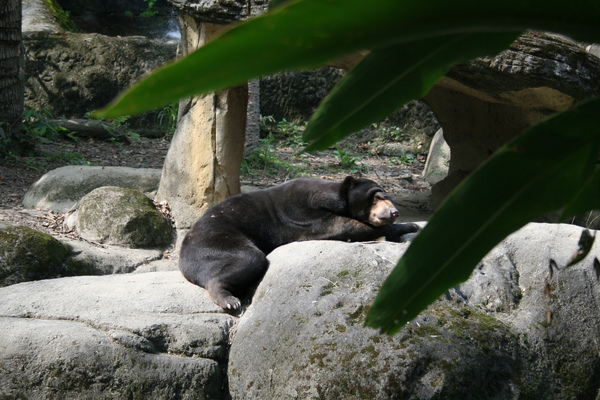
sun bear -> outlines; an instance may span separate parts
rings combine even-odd
[[[419,230],[418,225],[412,223],[392,224],[399,215],[389,195],[372,180],[348,176],[342,183],[315,178],[299,178],[277,186],[231,197],[211,209],[194,224],[183,240],[180,253],[179,268],[187,280],[206,289],[216,304],[225,309],[236,310],[241,307],[240,299],[261,280],[268,267],[266,255],[279,246],[295,241],[316,240],[366,241],[384,237],[389,241],[400,241],[400,236]]]

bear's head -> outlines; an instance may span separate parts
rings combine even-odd
[[[389,195],[375,182],[371,180],[363,178],[355,178],[348,176],[344,181],[342,185],[342,189],[346,194],[349,213],[352,218],[376,227],[380,226],[393,224],[398,215],[398,211],[393,204]]]

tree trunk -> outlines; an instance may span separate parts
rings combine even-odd
[[[157,195],[155,201],[166,201],[169,205],[178,230],[187,229],[211,207],[240,191],[239,174],[244,148],[248,93],[248,89],[246,85],[210,94],[181,101],[178,125],[166,158]],[[203,45],[223,30],[224,26],[200,22],[189,16],[184,16],[182,20],[182,43],[186,54]]]
[[[13,146],[17,145],[18,132],[23,108],[23,84],[21,64],[22,57],[21,50],[22,39],[21,26],[21,0],[0,0],[0,7],[0,154],[7,150],[8,145]]]
[[[260,79],[255,79],[248,82],[248,99],[247,114],[246,131],[245,154],[249,153],[259,147],[260,131]]]

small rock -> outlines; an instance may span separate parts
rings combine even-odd
[[[132,189],[107,186],[95,189],[81,199],[76,217],[76,228],[80,235],[86,239],[97,242],[132,248],[148,248],[165,246],[171,243],[173,235],[169,221],[157,210],[153,202],[142,193]]]
[[[50,235],[22,226],[4,224],[0,223],[0,286],[7,286],[22,282],[44,279],[60,276],[66,267],[65,263],[69,250],[61,243]]]

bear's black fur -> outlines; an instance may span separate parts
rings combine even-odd
[[[382,237],[390,241],[399,241],[401,236],[420,229],[415,223],[393,224],[398,214],[388,195],[372,180],[349,177],[342,182],[335,182],[314,178],[301,178],[267,189],[243,194],[229,198],[211,209],[195,223],[183,240],[180,254],[179,267],[185,278],[191,282],[207,289],[213,300],[222,308],[236,310],[242,306],[239,298],[261,280],[268,266],[266,255],[279,246],[296,241],[317,240],[367,241]]]

